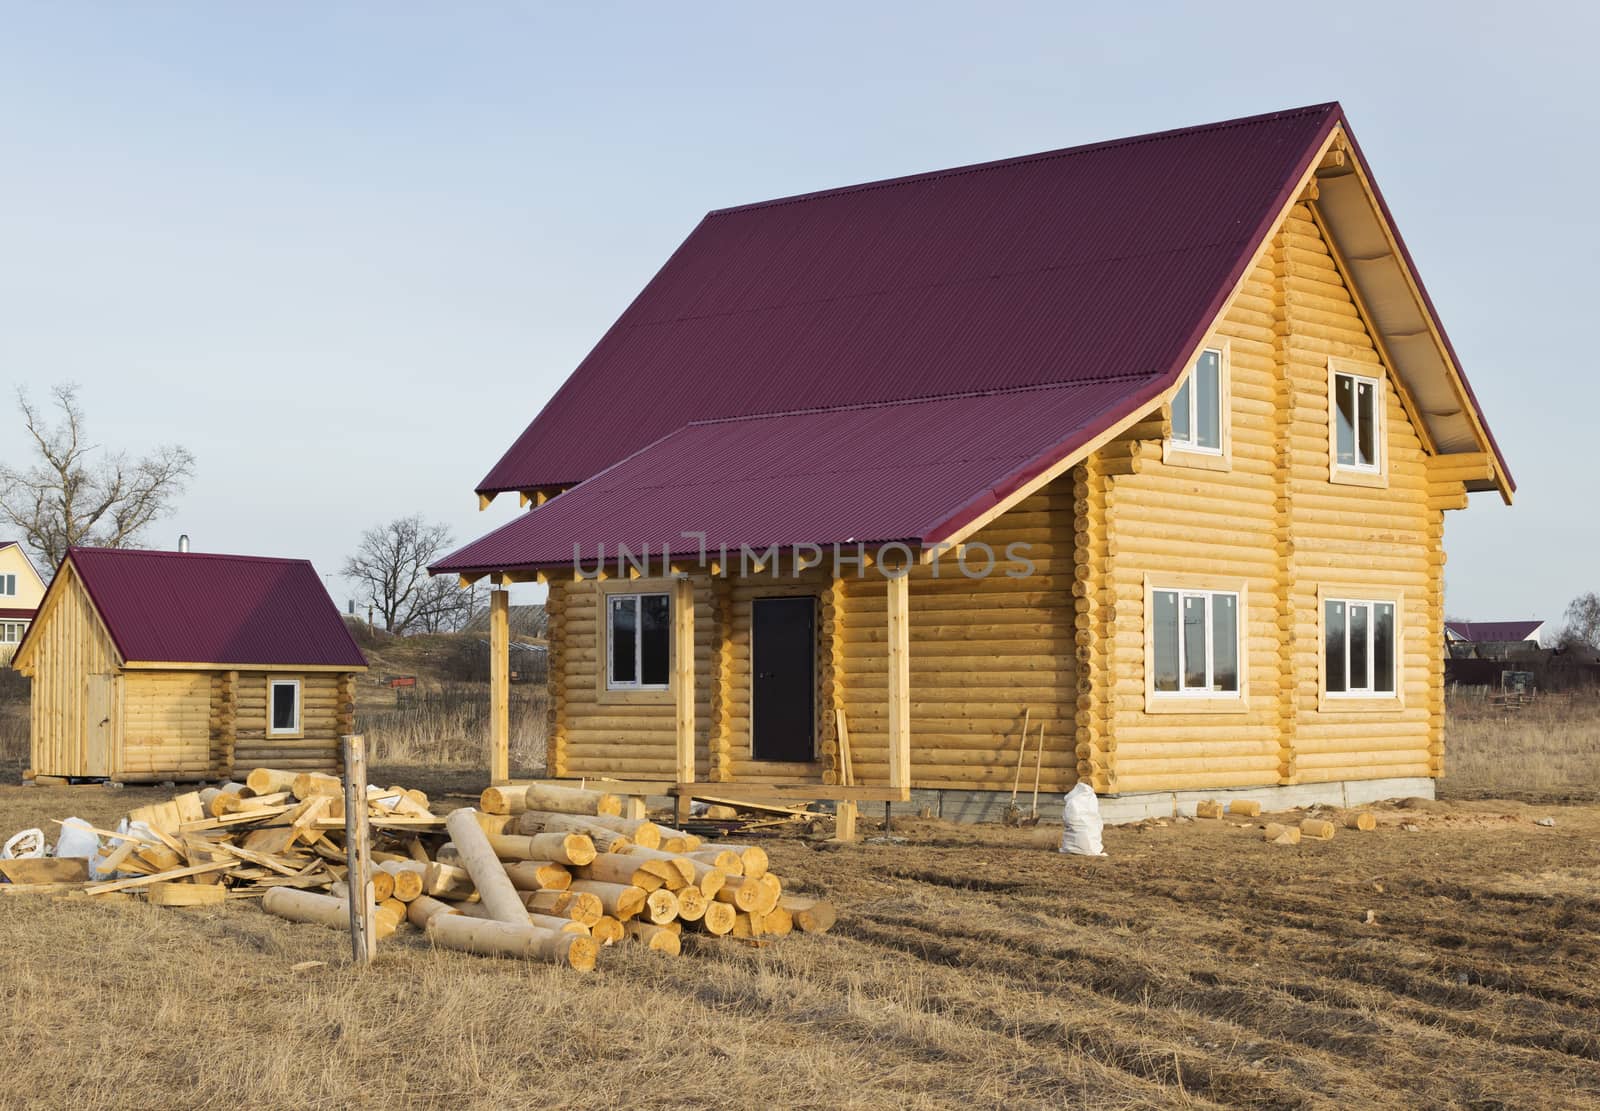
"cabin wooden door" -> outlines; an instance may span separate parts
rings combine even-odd
[[[759,761],[809,762],[815,759],[815,720],[816,600],[811,596],[758,598],[752,600],[752,758]]]
[[[111,772],[111,751],[113,732],[115,680],[111,674],[89,674],[87,678],[86,717],[84,723],[84,776],[109,776]]]

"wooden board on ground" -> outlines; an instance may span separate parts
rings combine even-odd
[[[86,883],[89,879],[88,860],[81,858],[63,857],[59,858],[29,858],[0,860],[0,873],[12,884]]]

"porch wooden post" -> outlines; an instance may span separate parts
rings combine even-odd
[[[501,785],[509,782],[509,592],[503,589],[492,589],[490,593],[490,705],[489,769],[491,785]]]
[[[889,786],[899,791],[902,801],[909,798],[910,782],[909,624],[909,568],[906,574],[887,580],[887,661]]]
[[[673,684],[676,711],[675,759],[677,783],[684,787],[694,782],[696,777],[695,744],[696,721],[695,714],[694,651],[694,593],[692,580],[685,576],[675,580],[671,608],[673,634],[672,645]],[[681,792],[676,799],[676,816],[680,822],[690,816],[691,796]]]

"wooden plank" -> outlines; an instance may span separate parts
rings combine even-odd
[[[88,895],[99,895],[145,885],[156,882],[179,879],[213,872],[234,870],[240,867],[238,861],[210,862],[129,879],[103,883],[84,888],[84,893]]]
[[[490,591],[490,731],[488,761],[491,785],[505,784],[509,778],[509,591],[496,589]]]
[[[88,863],[86,859],[74,857],[58,858],[27,858],[0,860],[0,873],[12,884],[83,883],[89,880]]]
[[[152,884],[147,894],[147,901],[153,905],[174,907],[219,905],[227,900],[227,890],[221,884],[203,884],[163,881]]]
[[[369,964],[375,958],[376,948],[375,923],[372,912],[374,899],[372,881],[368,825],[366,752],[363,735],[352,734],[340,737],[344,768],[345,799],[346,881],[353,960],[359,965]]]
[[[840,775],[840,786],[854,786],[853,762],[845,709],[841,703],[836,709],[836,729]]]

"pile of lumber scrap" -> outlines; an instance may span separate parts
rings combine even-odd
[[[830,903],[786,893],[759,845],[704,844],[699,837],[642,819],[623,819],[617,796],[575,788],[537,785],[488,789],[477,807],[436,815],[424,793],[402,787],[368,788],[367,808],[374,928],[380,940],[410,926],[438,945],[472,952],[554,961],[583,971],[594,967],[598,947],[627,940],[676,956],[686,935],[738,938],[757,945],[795,930],[824,933],[835,920]],[[243,782],[182,794],[167,802],[133,810],[118,830],[91,829],[101,842],[100,882],[89,882],[83,866],[65,883],[58,860],[52,882],[0,884],[0,889],[70,892],[91,896],[139,897],[164,906],[207,906],[233,899],[260,898],[264,910],[284,918],[349,930],[344,782],[334,775],[260,768]]]

